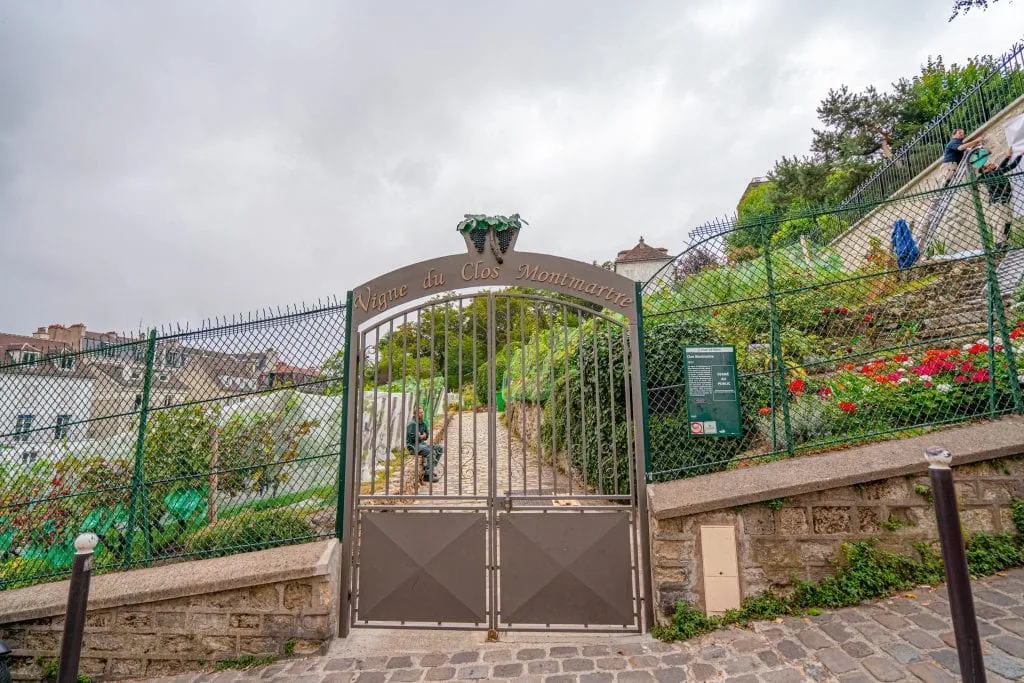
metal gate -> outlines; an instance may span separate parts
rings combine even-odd
[[[643,503],[642,410],[637,379],[636,319],[575,297],[508,288],[445,295],[373,316],[369,309],[351,332],[348,432],[347,518],[344,523],[347,599],[343,599],[342,633],[349,625],[503,630],[560,629],[638,631],[650,624],[645,511]]]

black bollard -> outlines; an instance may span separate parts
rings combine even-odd
[[[8,667],[8,660],[12,650],[2,641],[0,641],[0,683],[12,683],[12,679]]]
[[[980,639],[973,601],[952,471],[950,467],[952,457],[948,451],[941,447],[929,447],[924,455],[929,464],[929,472],[943,560],[945,568],[953,627],[962,679],[966,683],[984,683],[986,679]]]
[[[83,533],[76,538],[75,543],[76,553],[73,561],[59,662],[58,683],[76,683],[83,640],[93,555],[93,551],[98,542],[97,536],[92,533]]]

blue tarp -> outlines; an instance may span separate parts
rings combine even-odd
[[[894,224],[892,235],[892,245],[896,256],[898,267],[904,269],[911,267],[916,261],[920,254],[907,223],[904,219],[900,218]]]

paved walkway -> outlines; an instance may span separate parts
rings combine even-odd
[[[420,482],[415,471],[417,461],[411,457],[405,458],[405,466],[390,473],[390,487],[376,491],[384,502],[391,502],[386,494],[415,492],[418,496],[487,497],[489,490],[489,448],[488,415],[484,412],[464,411],[449,416],[448,426],[435,443],[444,447],[445,452],[436,483]],[[564,468],[555,468],[551,463],[550,453],[545,453],[542,462],[536,442],[526,445],[505,426],[499,418],[496,424],[496,488],[498,496],[509,492],[527,495],[579,494],[589,492],[578,477],[571,477]],[[480,504],[479,501],[467,500],[465,504]]]
[[[784,683],[804,681],[839,681],[846,683],[905,681],[945,682],[960,679],[945,589],[922,588],[900,597],[801,619],[791,618],[721,631],[684,643],[663,644],[645,636],[602,636],[594,634],[506,634],[501,643],[484,643],[481,633],[426,631],[355,631],[349,639],[334,642],[328,656],[284,661],[260,669],[180,676],[170,680],[182,683],[253,681],[312,683],[469,680],[522,680],[589,683],[608,681],[693,681],[726,680],[738,683]],[[974,583],[974,593],[990,682],[1024,681],[1024,568]]]

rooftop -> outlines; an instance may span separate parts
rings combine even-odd
[[[664,262],[670,258],[666,248],[660,247],[652,247],[646,244],[643,237],[641,236],[637,245],[630,249],[618,252],[615,263],[645,262],[652,261]]]

